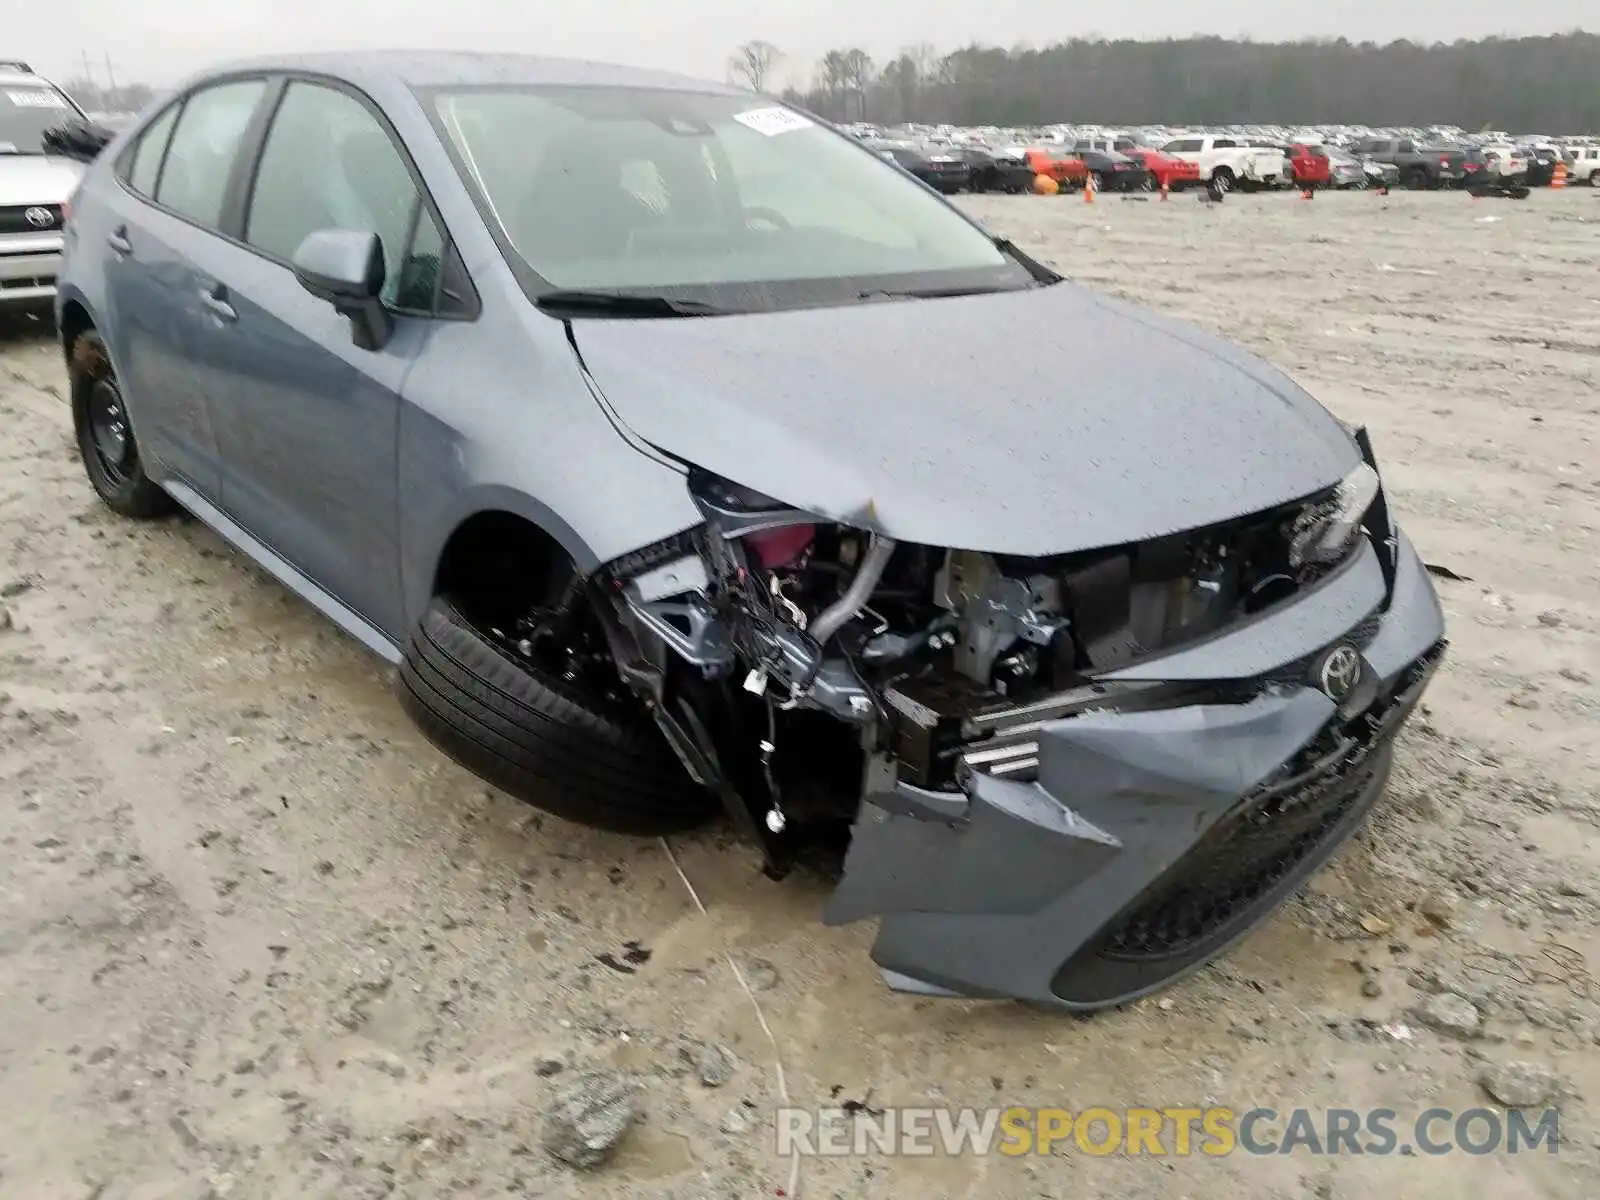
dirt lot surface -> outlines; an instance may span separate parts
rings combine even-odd
[[[0,1195],[7,1200],[198,1200],[202,1197],[776,1196],[790,1169],[774,1157],[775,1053],[723,955],[741,963],[773,1035],[796,1104],[1333,1107],[1420,1110],[1495,1107],[1479,1080],[1497,1065],[1523,1060],[1554,1073],[1563,1144],[1559,1155],[1094,1157],[1067,1146],[1051,1157],[810,1159],[801,1175],[805,1197],[1462,1197],[1592,1196],[1600,1157],[1600,554],[1600,194],[1578,189],[1510,203],[1448,195],[1231,197],[1227,203],[1001,198],[970,201],[980,218],[1095,287],[1191,317],[1291,370],[1345,418],[1369,423],[1399,515],[1426,559],[1469,578],[1439,581],[1454,649],[1403,744],[1390,796],[1369,827],[1294,902],[1215,968],[1131,1009],[1078,1021],[1002,1003],[919,1001],[886,993],[867,957],[872,927],[821,928],[822,883],[761,879],[751,850],[719,830],[671,847],[709,912],[699,912],[662,845],[579,830],[504,799],[441,758],[407,725],[376,662],[192,521],[129,524],[95,504],[70,444],[63,372],[47,330],[11,321],[0,348],[0,1120]],[[623,1068],[639,1079],[641,1119],[610,1164],[581,1175],[541,1150],[543,1116],[559,1087],[594,1066]],[[692,1061],[703,1040],[731,1048],[740,1065],[723,1087],[705,1087]],[[1062,362],[1062,405],[1099,387]],[[1051,354],[1051,347],[980,344],[971,353]]]

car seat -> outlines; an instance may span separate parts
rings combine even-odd
[[[541,261],[565,262],[622,258],[626,253],[631,234],[652,222],[650,210],[622,185],[620,165],[610,148],[590,137],[574,137],[550,146],[542,157],[537,171],[506,224],[518,251],[537,269]]]

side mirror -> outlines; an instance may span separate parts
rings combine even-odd
[[[331,304],[337,312],[349,318],[353,344],[362,349],[376,351],[386,343],[392,331],[392,319],[379,298],[384,284],[386,271],[381,241],[376,233],[328,229],[313,232],[304,239],[292,256],[296,280],[312,295]]]

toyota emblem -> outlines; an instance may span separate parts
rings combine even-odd
[[[41,206],[36,206],[25,209],[24,217],[28,224],[38,229],[46,229],[52,227],[55,223],[55,217],[49,208]]]
[[[1318,673],[1318,683],[1325,694],[1336,703],[1341,703],[1351,695],[1361,680],[1363,665],[1359,653],[1350,645],[1340,645],[1329,651],[1322,661]]]

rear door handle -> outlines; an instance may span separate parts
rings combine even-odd
[[[232,322],[237,320],[236,310],[227,301],[210,289],[200,289],[200,298],[203,305],[217,320],[224,322]]]
[[[107,235],[106,240],[108,246],[120,256],[131,255],[133,247],[127,236],[124,227],[120,227]]]

